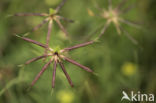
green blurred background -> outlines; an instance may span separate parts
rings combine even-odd
[[[96,72],[96,75],[86,72],[80,68],[65,62],[65,66],[75,86],[74,88],[71,88],[62,72],[60,67],[57,68],[55,89],[51,90],[52,70],[52,65],[49,67],[32,89],[28,90],[29,85],[45,63],[41,60],[21,68],[17,66],[23,63],[27,60],[40,55],[45,51],[39,47],[21,40],[12,34],[17,34],[21,35],[31,30],[36,25],[42,21],[43,17],[9,17],[9,15],[21,12],[34,12],[39,13],[44,12],[48,12],[49,8],[54,8],[62,1],[60,0],[0,0],[0,103],[72,103],[120,103],[123,90],[129,93],[132,91],[144,93],[151,93],[156,94],[156,18],[156,0],[129,0],[126,5],[127,6],[132,4],[136,6],[128,13],[124,17],[128,19],[140,22],[142,28],[138,29],[122,24],[127,31],[138,41],[139,45],[135,45],[123,34],[119,37],[113,25],[110,26],[102,37],[99,42],[89,46],[75,50],[69,53],[72,58],[82,64],[89,67]],[[72,40],[68,41],[55,23],[52,34],[50,45],[54,47],[60,46],[62,48],[74,45],[83,42],[85,38],[97,29],[100,24],[105,24],[105,20],[98,17],[89,16],[87,9],[91,9],[96,13],[97,11],[94,6],[94,3],[90,0],[68,0],[60,11],[60,15],[75,20],[75,23],[70,24],[65,22],[63,22],[69,33]],[[45,42],[45,36],[47,32],[47,24],[35,32],[31,33],[28,37],[43,43]],[[100,7],[107,8],[107,0],[96,0]],[[122,0],[113,0],[113,6],[117,5]],[[96,37],[98,33],[96,34],[92,37]]]

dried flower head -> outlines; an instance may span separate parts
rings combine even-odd
[[[123,29],[123,26],[122,28],[121,23],[124,23],[131,26],[138,28],[140,28],[140,26],[138,26],[138,24],[132,21],[126,19],[121,16],[125,14],[128,12],[132,9],[133,6],[130,6],[126,8],[123,8],[126,3],[129,0],[122,0],[117,6],[113,8],[112,5],[112,0],[108,0],[109,5],[108,8],[109,9],[104,9],[99,7],[96,2],[94,2],[95,6],[100,12],[101,13],[97,15],[105,19],[106,19],[106,23],[101,31],[100,36],[99,34],[99,38],[103,35],[110,24],[113,23],[116,29],[118,34],[120,35],[122,31],[123,31],[126,35],[133,43],[137,44],[137,41],[132,37],[131,37],[127,31]]]
[[[63,20],[69,22],[73,22],[73,20],[68,19],[59,15],[58,14],[61,8],[64,4],[66,1],[67,0],[63,0],[60,4],[60,5],[57,6],[56,9],[54,9],[50,8],[49,10],[49,14],[45,13],[18,13],[13,15],[16,16],[36,16],[45,17],[45,18],[42,22],[32,29],[32,31],[36,31],[37,30],[41,27],[46,23],[49,22],[48,27],[48,31],[46,40],[46,44],[48,47],[49,43],[50,37],[52,29],[53,22],[55,21],[58,25],[60,29],[64,32],[65,36],[69,35],[68,34],[65,28],[60,21],[61,20]]]
[[[28,64],[43,58],[51,57],[50,58],[49,62],[45,64],[34,80],[31,85],[32,87],[40,77],[42,74],[52,62],[54,63],[53,66],[53,72],[52,87],[53,89],[55,86],[55,82],[56,70],[58,63],[62,69],[62,70],[64,73],[70,85],[73,87],[73,84],[64,66],[63,61],[66,61],[71,63],[85,70],[85,71],[92,72],[94,72],[91,69],[78,63],[75,61],[65,56],[64,55],[65,52],[68,52],[74,49],[75,49],[89,45],[94,43],[94,41],[90,41],[85,43],[79,44],[68,48],[60,49],[56,49],[56,50],[52,48],[51,48],[45,44],[43,44],[39,42],[35,41],[25,37],[23,37],[16,35],[18,37],[26,41],[37,45],[45,49],[47,49],[46,55],[44,52],[44,55],[37,57],[27,61],[25,64],[27,65]]]

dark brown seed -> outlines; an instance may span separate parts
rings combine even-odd
[[[94,72],[89,68],[87,67],[82,65],[71,59],[66,57],[64,57],[65,60],[81,68],[89,72]]]
[[[48,63],[44,65],[44,66],[35,78],[32,83],[31,86],[33,86],[43,73],[51,63],[52,62],[52,58]]]
[[[44,48],[47,48],[47,46],[41,43],[31,39],[24,37],[23,37],[16,35],[18,37],[28,42],[35,44]]]
[[[72,88],[74,86],[70,78],[70,77],[66,71],[66,70],[62,62],[59,62],[60,65],[68,81]]]
[[[52,84],[52,88],[56,87],[55,86],[55,82],[56,72],[57,65],[57,61],[55,61],[54,60],[53,71]]]
[[[46,55],[41,55],[43,56],[36,57],[31,59],[25,62],[27,63],[25,63],[26,65],[38,60],[44,58],[48,56]]]
[[[82,47],[89,45],[94,43],[94,41],[90,41],[85,43],[80,44],[70,47],[63,49],[65,51],[70,51],[70,50]]]

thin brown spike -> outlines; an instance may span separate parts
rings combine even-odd
[[[87,42],[80,44],[70,47],[66,48],[63,49],[62,52],[67,51],[68,51],[82,47],[89,45],[94,43],[94,41],[90,41],[88,42]]]
[[[56,87],[55,86],[55,82],[56,72],[57,65],[57,61],[55,61],[54,60],[53,71],[52,84],[52,88]]]
[[[35,78],[32,83],[31,86],[33,86],[43,73],[51,63],[52,62],[52,58],[48,63],[44,65],[44,66]]]
[[[59,4],[61,5],[58,5],[56,9],[56,13],[58,13],[67,0],[61,0],[63,1]]]
[[[70,19],[60,16],[57,16],[58,18],[70,23],[73,23],[74,21]]]
[[[50,19],[48,27],[48,31],[46,41],[47,48],[49,45],[50,37],[52,29],[53,21],[51,20]],[[46,54],[48,49],[45,49],[45,54]]]
[[[15,35],[18,37],[28,42],[35,44],[44,48],[47,48],[47,46],[41,43],[31,39],[24,37],[22,37],[18,35]]]
[[[48,16],[48,14],[44,13],[18,13],[14,14],[14,16]]]
[[[37,26],[32,29],[32,31],[36,31],[37,30],[41,27],[43,26],[41,25],[43,25],[49,21],[49,18],[47,18],[43,20],[42,23],[38,24]]]
[[[94,72],[89,68],[87,67],[82,65],[71,59],[66,57],[64,57],[65,60],[81,68],[85,70],[85,71],[92,72]]]
[[[61,66],[62,70],[64,73],[68,81],[72,88],[74,86],[71,79],[70,78],[70,77],[66,71],[66,70],[62,62],[59,62],[60,66]]]
[[[25,65],[29,64],[40,59],[47,57],[49,55],[41,55],[43,56],[39,56],[31,59],[27,61],[26,61]]]
[[[65,36],[68,36],[68,34],[66,30],[62,24],[61,23],[59,19],[58,21],[57,17],[55,20],[61,30],[64,32]]]

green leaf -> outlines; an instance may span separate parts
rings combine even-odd
[[[52,7],[51,9],[50,7],[49,12],[50,15],[55,13],[55,11]]]

